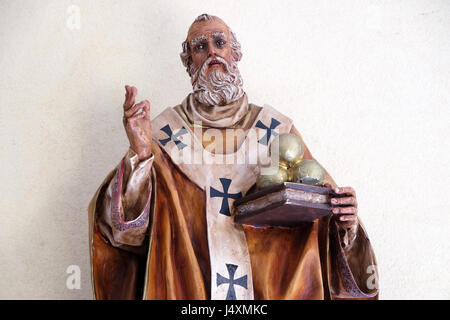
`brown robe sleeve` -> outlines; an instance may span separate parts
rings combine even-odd
[[[147,258],[146,254],[148,246],[148,227],[151,222],[150,214],[153,210],[154,206],[153,184],[155,184],[155,174],[152,168],[152,158],[139,164],[134,154],[130,150],[116,169],[108,175],[98,189],[89,205],[89,237],[91,264],[91,279],[95,299],[137,299],[142,298],[146,262]],[[122,177],[122,187],[120,193],[118,186],[119,177]],[[121,167],[123,171],[120,176]]]
[[[332,217],[328,225],[328,235],[329,247],[327,260],[322,263],[330,266],[327,276],[329,279],[329,287],[332,298],[343,299],[369,299],[378,298],[378,276],[375,256],[367,234],[359,218],[357,228],[353,229],[341,229]],[[311,159],[315,160],[310,151],[304,142],[301,135],[293,125],[290,133],[296,134],[302,141],[305,148],[304,159]],[[325,183],[329,183],[333,187],[337,187],[337,185],[325,168],[326,176]]]
[[[143,244],[149,223],[149,206],[151,199],[150,191],[152,186],[150,177],[153,160],[153,156],[146,160],[139,162],[137,155],[130,149],[127,153],[124,158],[115,170],[115,174],[109,183],[101,200],[102,204],[99,211],[98,222],[98,226],[102,235],[107,238],[111,245],[122,249],[134,252],[141,252],[140,248]]]

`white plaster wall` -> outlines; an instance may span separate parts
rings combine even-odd
[[[178,104],[190,90],[189,80],[178,56],[189,25],[198,14],[206,12],[220,16],[233,28],[242,44],[244,55],[240,67],[250,101],[259,104],[269,103],[294,119],[312,153],[328,170],[340,185],[352,185],[357,191],[361,217],[371,238],[379,262],[381,299],[413,299],[450,298],[449,198],[447,192],[449,183],[450,1],[196,1],[60,1],[4,1],[0,1],[0,214],[0,299],[91,299],[89,265],[87,206],[98,185],[127,149],[127,139],[121,124],[121,108],[125,84],[133,84],[139,88],[139,99],[150,99],[152,118],[166,107]],[[77,264],[81,269],[81,289],[66,289],[66,267]],[[72,4],[80,8],[81,28],[72,30],[67,27],[68,9]]]

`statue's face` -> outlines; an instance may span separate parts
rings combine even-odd
[[[230,64],[232,60],[232,50],[229,43],[230,35],[228,26],[224,22],[219,19],[212,19],[214,20],[200,21],[193,24],[189,30],[187,39],[191,50],[192,63],[195,68],[201,68],[206,60],[209,58],[218,56],[224,59]],[[220,70],[225,73],[225,67],[220,61],[216,61],[213,59],[209,64],[207,71],[207,74],[214,70]]]

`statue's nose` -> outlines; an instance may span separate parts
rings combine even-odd
[[[210,46],[209,49],[208,56],[211,57],[215,56],[216,54],[215,50],[213,46]]]

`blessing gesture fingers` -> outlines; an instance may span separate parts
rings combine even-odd
[[[124,111],[123,122],[130,143],[130,147],[138,156],[140,161],[148,158],[151,154],[151,148],[152,132],[150,120],[150,104],[148,100],[145,100],[135,104],[135,100],[137,93],[137,89],[132,86],[125,86],[126,91],[125,100],[123,107]]]

